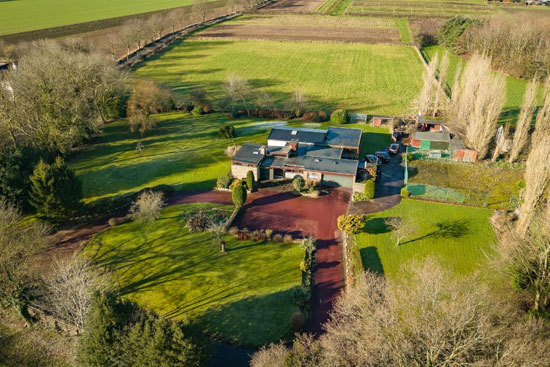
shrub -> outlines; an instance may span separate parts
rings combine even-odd
[[[246,186],[249,191],[254,191],[255,182],[254,175],[253,171],[249,170],[248,172],[247,170],[246,181]]]
[[[289,244],[287,243],[292,243],[293,239],[293,236],[290,234],[285,234],[283,237],[283,242]]]
[[[368,201],[374,198],[375,194],[375,181],[371,179],[370,179],[365,182],[365,186],[364,193]]]
[[[211,224],[211,221],[208,215],[202,210],[197,211],[192,213],[187,216],[185,225],[188,230],[193,233],[201,232],[205,232]]]
[[[266,229],[265,232],[266,238],[267,240],[271,240],[273,234],[273,230],[271,229]]]
[[[301,287],[299,287],[294,290],[292,294],[292,301],[303,311],[309,308],[309,304],[311,300],[312,295],[310,291]]]
[[[195,106],[192,111],[192,115],[197,116],[203,115],[204,113],[203,108],[199,106]]]
[[[152,222],[160,217],[161,210],[163,205],[163,195],[161,192],[157,192],[148,190],[143,192],[139,195],[137,199],[132,205],[130,209],[129,215],[132,219],[141,221],[146,222]]]
[[[250,238],[249,234],[247,232],[239,231],[241,232],[237,232],[234,236],[235,239],[240,240],[249,240]]]
[[[454,49],[454,48],[459,37],[471,26],[476,24],[480,24],[480,20],[459,16],[455,16],[442,25],[440,29],[440,43],[447,48]]]
[[[232,190],[232,200],[235,206],[240,207],[245,204],[247,197],[247,193],[241,181],[240,182],[240,183],[234,186]]]
[[[301,330],[305,327],[306,321],[307,321],[305,315],[301,312],[297,312],[293,314],[292,313],[290,320],[290,327],[291,327],[293,331],[297,332]]]
[[[238,233],[239,231],[238,227],[234,226],[230,228],[229,228],[228,232],[230,235],[234,235]]]
[[[233,158],[239,150],[242,147],[238,145],[229,145],[225,150],[225,155],[229,158]]]
[[[220,177],[217,179],[217,187],[220,188],[225,188],[225,189],[229,188],[230,185],[232,181],[232,177],[229,175],[225,175]]]
[[[302,176],[297,176],[293,179],[292,183],[295,190],[299,193],[304,189],[305,183],[305,182]]]
[[[282,242],[283,240],[283,236],[281,234],[277,233],[278,234],[273,235],[273,241],[276,242]]]
[[[342,215],[338,217],[337,222],[338,227],[342,232],[350,234],[358,233],[362,229],[364,225],[364,217],[360,215],[354,214],[348,214],[346,215]]]
[[[401,197],[408,197],[410,196],[410,192],[408,190],[406,186],[402,188],[400,193],[401,195]]]
[[[235,137],[235,130],[234,125],[230,124],[224,124],[218,128],[218,137],[222,138],[231,139]]]
[[[110,218],[108,221],[109,226],[111,227],[115,227],[118,223],[118,222],[117,218]]]
[[[330,119],[331,123],[338,124],[345,124],[349,122],[350,118],[349,114],[347,110],[336,110],[331,114]]]
[[[264,232],[265,231],[257,230],[255,231],[253,231],[250,236],[252,240],[257,242],[264,241],[266,240],[266,236]]]

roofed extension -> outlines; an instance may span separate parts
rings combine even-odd
[[[262,145],[258,144],[250,143],[244,143],[232,159],[234,161],[253,164],[257,166],[265,156],[265,153],[261,152]]]
[[[347,128],[333,127],[329,127],[325,144],[332,147],[353,148],[359,148],[360,146],[362,134],[362,130],[358,129]]]
[[[299,128],[287,127],[273,127],[268,138],[268,142],[273,140],[277,141],[281,141],[288,142],[292,140],[297,140],[301,143],[308,144],[323,144],[326,139],[327,135],[327,131],[318,129]]]

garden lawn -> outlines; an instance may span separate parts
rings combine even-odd
[[[409,163],[409,184],[424,184],[455,189],[466,197],[465,203],[471,205],[486,206],[493,209],[514,209],[519,199],[519,189],[518,182],[523,181],[523,169],[509,169],[480,164],[469,164],[440,162],[429,160],[414,160]]]
[[[515,124],[522,104],[527,82],[526,80],[521,79],[509,76],[505,76],[506,82],[506,101],[501,118],[501,122],[509,122]],[[448,90],[451,90],[454,83],[454,77],[458,66],[461,65],[464,67],[465,61],[459,57],[449,52],[449,71],[446,78]],[[422,48],[422,52],[424,56],[428,61],[438,53],[440,58],[448,51],[442,46],[437,45]],[[540,106],[542,99],[542,95],[539,93],[538,100]]]
[[[419,93],[422,83],[421,76],[423,67],[413,48],[408,46],[356,44],[262,41],[203,40],[195,38],[176,43],[167,51],[142,63],[134,72],[135,77],[150,78],[170,87],[177,93],[186,95],[195,88],[203,87],[216,106],[229,104],[222,88],[229,74],[235,74],[247,79],[255,89],[261,89],[269,93],[280,108],[287,108],[292,95],[298,89],[306,95],[309,109],[322,109],[331,110],[342,108],[357,111],[393,115],[407,112],[411,102]]]
[[[158,0],[154,1],[146,0],[96,0],[92,1],[84,0],[13,0],[11,1],[0,1],[0,35],[8,34],[79,23],[136,14],[184,6],[192,4],[192,0]]]
[[[373,271],[384,274],[391,278],[399,275],[400,267],[413,259],[421,259],[431,255],[439,259],[447,266],[458,274],[467,274],[482,267],[494,239],[494,233],[488,222],[492,211],[487,209],[437,203],[408,199],[404,199],[398,206],[371,216],[365,227],[364,231],[355,236],[359,247],[364,268]],[[401,217],[414,221],[416,230],[414,234],[403,241],[400,246],[396,246],[396,239],[392,232],[388,230],[384,223],[385,219],[391,217]]]
[[[298,244],[239,241],[226,234],[227,250],[226,255],[221,254],[220,248],[212,243],[212,236],[208,233],[190,233],[185,227],[185,219],[188,214],[199,209],[217,209],[231,213],[232,207],[209,204],[188,204],[165,208],[160,219],[152,223],[146,224],[131,222],[117,226],[97,235],[85,250],[87,255],[102,266],[112,269],[114,281],[120,289],[122,295],[165,316],[178,319],[187,317],[198,321],[210,335],[225,341],[248,346],[258,346],[290,336],[289,321],[291,315],[298,310],[291,300],[291,295],[294,288],[300,285],[301,275],[299,265],[304,253]]]
[[[202,191],[214,188],[217,178],[229,172],[231,161],[224,153],[225,148],[233,143],[229,140],[217,138],[218,127],[225,123],[235,124],[236,130],[235,144],[239,145],[245,142],[267,143],[267,137],[271,127],[276,123],[254,119],[231,119],[221,114],[194,116],[182,113],[166,113],[153,116],[157,121],[157,125],[143,136],[136,132],[130,132],[127,122],[122,120],[107,125],[100,136],[94,138],[90,144],[81,148],[70,156],[68,162],[82,181],[85,201],[89,202],[102,198],[137,192],[145,188],[167,184],[180,191]],[[359,128],[364,131],[361,154],[367,154],[387,147],[390,143],[390,136],[387,129],[372,127],[365,124],[348,124],[344,127]],[[316,128],[327,128],[330,124],[292,122],[289,126],[304,126]],[[135,150],[138,142],[142,142],[144,148],[140,151]]]

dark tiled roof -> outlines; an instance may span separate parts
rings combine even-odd
[[[324,130],[316,129],[285,127],[276,127],[271,130],[268,140],[273,140],[290,141],[294,139],[298,140],[300,143],[315,144],[322,144],[325,140],[328,133]]]
[[[327,137],[325,144],[330,146],[345,147],[354,147],[359,148],[362,134],[362,130],[358,129],[348,128],[333,127],[329,127]]]
[[[319,146],[309,146],[305,148],[304,155],[312,157],[325,158],[340,159],[342,156],[343,148],[335,148]]]
[[[340,159],[324,158],[320,158],[308,156],[302,156],[287,158],[275,157],[269,156],[260,164],[264,167],[287,168],[296,167],[301,169],[331,173],[349,175],[355,175],[357,171],[359,161],[355,160]]]
[[[262,145],[250,143],[244,143],[232,159],[234,161],[249,163],[253,164],[258,165],[265,156],[264,154],[260,154],[260,149]]]

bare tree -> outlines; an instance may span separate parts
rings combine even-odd
[[[155,41],[161,38],[163,32],[165,28],[166,19],[165,17],[158,14],[155,14],[149,18],[147,22],[147,26],[151,35],[152,42],[153,41]]]
[[[249,83],[245,79],[240,76],[233,74],[228,76],[226,81],[224,85],[224,90],[231,102],[232,111],[234,110],[238,101],[240,100],[247,112],[247,116],[251,116],[247,101],[251,97],[252,89]]]
[[[539,110],[535,127],[535,132],[533,133],[531,147],[526,164],[526,168],[524,176],[526,184],[517,225],[517,229],[520,234],[526,234],[533,219],[542,208],[546,198],[546,193],[550,183],[550,166],[548,158],[550,155],[550,94],[548,94],[545,99],[543,107]]]
[[[50,228],[38,222],[24,222],[22,213],[18,208],[4,199],[0,197],[0,307],[13,309],[27,322],[31,322],[31,317],[28,311],[30,300],[30,291],[38,276],[33,270],[31,265],[34,256],[48,245],[47,235]]]
[[[304,113],[305,107],[306,109],[307,100],[304,93],[299,89],[296,89],[294,92],[290,101],[290,109],[294,112],[296,116],[300,116]]]
[[[533,79],[527,85],[522,106],[516,125],[511,149],[509,159],[511,163],[516,161],[523,150],[529,138],[529,131],[536,105],[536,97],[538,86],[537,80]]]
[[[211,220],[211,222],[208,228],[208,231],[212,234],[212,238],[213,244],[220,247],[221,253],[225,255],[226,253],[226,243],[224,239],[223,240],[223,235],[225,232],[225,224],[224,222],[220,222],[213,220]]]
[[[506,149],[507,142],[508,142],[510,126],[507,124],[503,127],[501,126],[497,131],[496,137],[495,140],[495,147],[492,158],[492,162],[495,162]]]
[[[135,19],[125,24],[124,29],[124,39],[131,44],[134,43],[136,46],[136,55],[139,56],[139,52],[142,47],[142,43],[146,36],[146,32],[147,27],[144,21],[140,19]]]
[[[402,240],[410,236],[415,233],[416,229],[414,223],[410,219],[406,219],[399,217],[391,217],[385,220],[386,226],[390,228],[393,232],[397,240],[396,245],[399,246]]]
[[[130,218],[144,222],[152,222],[159,218],[160,218],[163,204],[163,194],[160,192],[148,190],[141,193],[131,207],[129,213]]]
[[[184,8],[178,8],[171,11],[171,15],[177,23],[179,27],[178,30],[181,30],[180,31],[184,29],[188,22],[189,14]]]
[[[487,57],[476,54],[470,59],[452,96],[451,119],[454,124],[464,136],[466,145],[470,148],[477,151],[482,159],[487,153],[489,145],[496,132],[497,123],[505,101],[505,83],[504,78],[493,74],[490,69],[490,61]]]
[[[447,85],[446,81],[449,65],[449,53],[445,52],[444,56],[443,56],[439,65],[437,84],[437,89],[435,95],[435,99],[433,109],[433,117],[437,116],[442,109],[444,109],[447,103],[446,86]]]
[[[51,272],[45,280],[47,291],[47,298],[49,310],[59,319],[75,328],[77,335],[84,329],[87,316],[90,309],[93,293],[97,291],[105,291],[110,288],[109,279],[103,271],[88,260],[78,254],[68,259],[57,259],[54,264]]]
[[[430,61],[427,67],[423,72],[423,88],[417,100],[417,107],[419,115],[424,116],[428,114],[433,110],[434,94],[434,89],[436,86],[437,81],[436,79],[437,67],[439,60],[439,56],[437,53]]]
[[[155,125],[154,121],[150,116],[157,113],[169,111],[173,103],[173,99],[171,91],[162,87],[150,80],[138,80],[132,89],[131,95],[127,105],[127,114],[129,119],[131,131],[139,130],[142,135],[149,130]]]
[[[251,367],[286,367],[285,359],[289,352],[287,348],[281,343],[276,344],[270,344],[269,346],[265,346],[259,349],[252,357],[250,364]]]
[[[206,19],[207,13],[210,7],[208,0],[193,0],[193,10],[199,14],[201,18],[201,23],[204,23]]]

